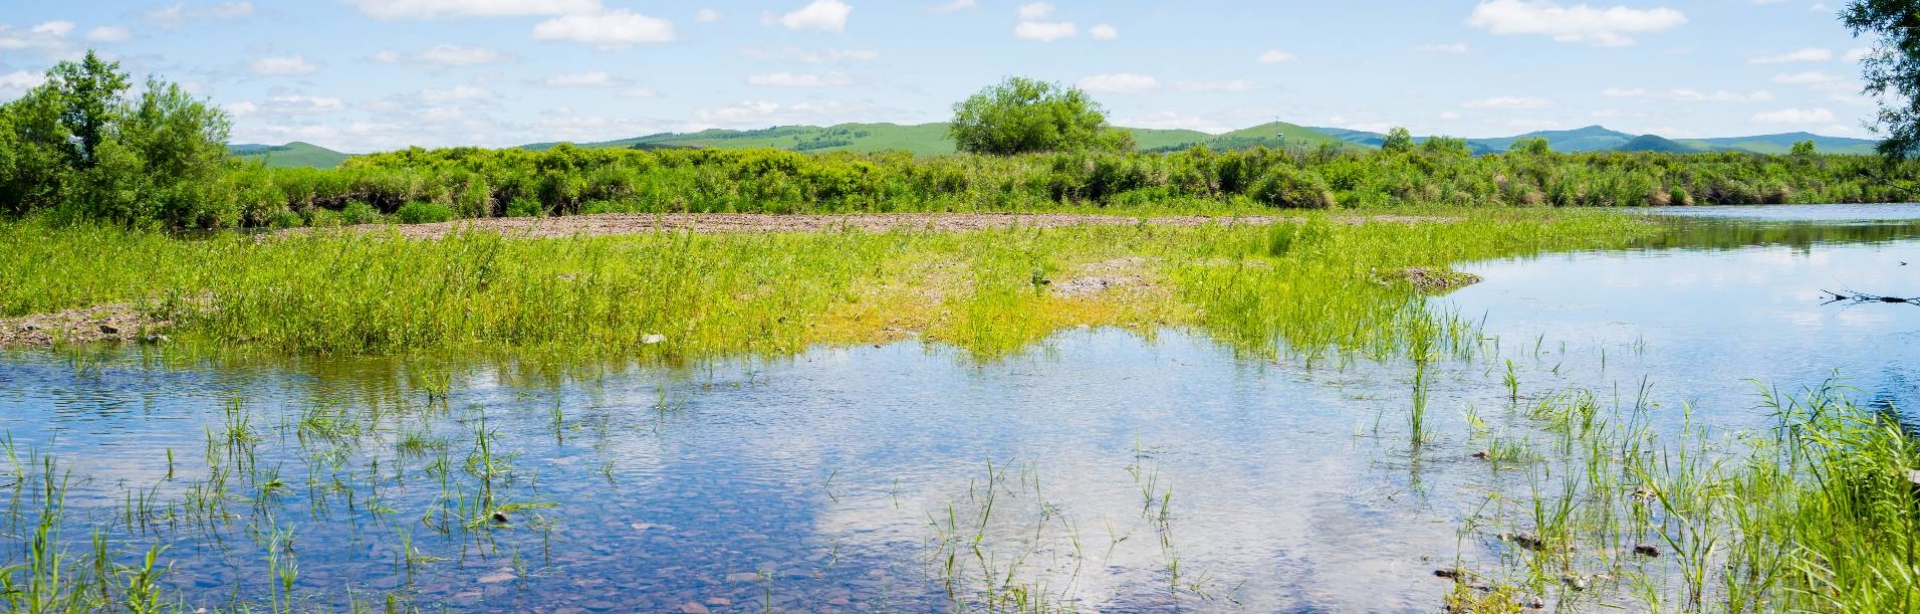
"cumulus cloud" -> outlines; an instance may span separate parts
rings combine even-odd
[[[1277,49],[1273,49],[1265,52],[1258,58],[1258,62],[1265,64],[1270,64],[1290,62],[1298,60],[1297,56],[1289,52]]]
[[[1120,31],[1115,27],[1108,24],[1100,24],[1088,29],[1089,36],[1097,40],[1114,40],[1120,38]]]
[[[1881,50],[1869,47],[1861,47],[1848,50],[1844,57],[1847,62],[1858,62],[1881,55]]]
[[[1142,94],[1158,90],[1160,86],[1159,80],[1151,76],[1124,73],[1114,74],[1093,75],[1082,79],[1077,83],[1077,88],[1094,93],[1117,94]]]
[[[587,88],[598,88],[619,86],[623,81],[614,77],[608,73],[600,71],[583,73],[559,75],[548,78],[543,83],[550,87]]]
[[[99,26],[88,31],[85,38],[90,42],[104,43],[123,42],[132,39],[132,32],[129,28],[122,26]]]
[[[345,110],[346,106],[342,99],[327,97],[317,97],[302,95],[283,95],[270,98],[267,105],[261,108],[266,111],[290,114],[330,113]]]
[[[591,44],[604,49],[626,48],[637,44],[673,42],[676,37],[674,25],[669,21],[623,10],[614,10],[600,13],[560,16],[538,24],[533,31],[533,39],[547,41],[567,41]]]
[[[1115,124],[1138,128],[1160,130],[1192,130],[1210,134],[1219,134],[1231,131],[1231,127],[1219,121],[1198,116],[1182,114],[1170,111],[1163,111],[1157,113],[1117,118]]]
[[[1838,81],[1839,77],[1818,71],[1810,71],[1797,73],[1786,73],[1775,75],[1772,79],[1773,83],[1803,85],[1819,85]]]
[[[977,0],[953,0],[949,2],[928,7],[926,12],[937,14],[944,14],[956,12],[964,10],[974,9],[978,7]]]
[[[805,103],[789,105],[763,101],[747,101],[728,106],[697,109],[691,121],[683,127],[683,131],[697,131],[712,128],[762,128],[775,125],[827,125],[859,120],[871,121],[875,119],[875,110],[867,105],[835,102]]]
[[[708,8],[703,8],[698,11],[696,15],[696,21],[703,23],[711,23],[721,21],[722,15],[716,10]]]
[[[393,51],[382,51],[373,56],[376,62],[391,64],[414,64],[443,69],[471,67],[495,64],[507,61],[507,56],[490,49],[443,44],[415,53],[408,53]]]
[[[1554,104],[1551,100],[1540,98],[1508,96],[1498,96],[1464,103],[1463,107],[1471,109],[1518,110],[1547,108]]]
[[[382,20],[435,19],[469,17],[524,17],[599,13],[602,8],[601,0],[345,0],[367,15]]]
[[[275,58],[262,58],[252,63],[251,70],[256,75],[273,77],[286,76],[301,76],[313,74],[320,70],[320,66],[307,60],[302,56]]]
[[[815,74],[799,74],[783,72],[750,76],[747,81],[752,85],[766,87],[799,88],[815,88],[845,86],[851,84],[852,80],[846,75],[839,73]]]
[[[1813,109],[1785,109],[1754,114],[1751,119],[1754,123],[1767,124],[1800,125],[1832,123],[1835,118],[1834,114],[1829,110],[1822,108]]]
[[[1757,56],[1749,60],[1751,64],[1779,64],[1790,63],[1823,62],[1832,60],[1834,56],[1832,50],[1821,48],[1805,48],[1798,50],[1781,54]]]
[[[494,97],[494,93],[487,89],[470,86],[458,86],[447,89],[427,89],[422,91],[419,96],[422,101],[431,104],[440,104],[452,102],[467,102],[488,100]]]
[[[70,42],[67,37],[75,27],[73,23],[61,21],[50,21],[33,26],[24,31],[16,30],[5,24],[0,24],[0,51],[11,50],[29,50],[38,51],[53,57],[65,56],[70,47]]]
[[[149,21],[166,28],[178,27],[188,22],[198,20],[225,20],[245,18],[254,14],[254,8],[250,2],[241,1],[216,4],[192,5],[182,2],[146,12],[146,16]]]
[[[1547,36],[1561,43],[1581,43],[1612,47],[1634,45],[1633,35],[1663,32],[1686,24],[1688,20],[1682,12],[1669,8],[1638,9],[1621,6],[1598,8],[1584,4],[1566,7],[1549,0],[1487,0],[1478,4],[1467,20],[1468,25],[1501,35],[1529,34]]]
[[[1769,91],[1756,91],[1749,93],[1744,93],[1721,90],[1706,92],[1691,88],[1681,88],[1669,90],[1665,92],[1656,92],[1641,88],[1624,89],[1611,88],[1603,91],[1601,95],[1611,98],[1638,98],[1664,100],[1678,102],[1707,103],[1725,103],[1740,104],[1772,101],[1774,97]]]
[[[1049,22],[1023,21],[1016,26],[1015,31],[1016,38],[1041,42],[1052,42],[1076,36],[1078,32],[1077,26],[1071,22]]]
[[[844,31],[853,6],[839,0],[817,0],[800,9],[782,16],[777,20],[779,24],[791,30],[802,31],[814,31],[840,33]]]
[[[741,49],[741,55],[751,60],[807,63],[811,64],[850,61],[869,61],[878,59],[880,52],[872,50],[849,50],[829,49],[821,51],[814,51],[799,47],[770,48],[746,47]]]
[[[20,71],[7,74],[0,75],[0,95],[9,98],[18,96],[44,83],[45,78],[43,74]]]

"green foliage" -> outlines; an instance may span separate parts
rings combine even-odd
[[[1540,156],[1553,154],[1551,143],[1548,139],[1535,137],[1521,140],[1514,143],[1510,151],[1514,153],[1531,156]]]
[[[451,221],[455,217],[452,209],[444,205],[417,201],[408,203],[397,210],[394,215],[402,224],[413,224],[436,223]]]
[[[1920,24],[1916,23],[1915,16],[1920,14],[1920,0],[1852,0],[1841,12],[1842,21],[1856,36],[1871,35],[1878,38],[1874,46],[1878,51],[1862,59],[1862,77],[1866,84],[1865,92],[1882,100],[1877,120],[1887,138],[1878,147],[1882,154],[1894,159],[1904,159],[1920,153]]]
[[[1325,180],[1316,173],[1282,165],[1268,170],[1253,186],[1250,195],[1255,201],[1271,206],[1289,208],[1320,209],[1333,208],[1336,204],[1335,196]]]
[[[230,124],[223,112],[189,96],[179,86],[151,79],[138,99],[128,100],[129,76],[91,52],[78,62],[62,62],[49,71],[47,83],[0,107],[0,145],[7,151],[0,155],[0,215],[21,216],[43,213],[68,221],[101,220],[130,225],[163,225],[177,227],[213,227],[231,224],[239,215],[209,207],[220,202],[208,197],[227,180],[228,161],[225,146]]]
[[[340,211],[342,221],[348,225],[361,225],[377,223],[381,221],[381,214],[371,205],[363,201],[355,200],[348,202]]]
[[[1388,132],[1380,148],[1387,152],[1402,153],[1410,151],[1414,148],[1414,140],[1409,130],[1403,127],[1395,127]]]
[[[1816,145],[1814,141],[1809,140],[1796,142],[1792,147],[1790,155],[1798,157],[1812,156],[1816,154]]]
[[[978,154],[1007,155],[1048,152],[1107,151],[1124,152],[1135,148],[1131,133],[1108,126],[1102,108],[1081,90],[1023,78],[1011,78],[1001,84],[989,87],[955,106],[955,116],[948,130],[959,151]]]

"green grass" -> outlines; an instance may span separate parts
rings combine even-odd
[[[516,351],[679,360],[735,355],[787,355],[817,344],[869,343],[901,338],[911,330],[989,358],[1015,352],[1063,328],[1085,325],[1153,329],[1166,326],[1194,326],[1248,353],[1322,355],[1338,352],[1387,357],[1409,342],[1443,345],[1464,332],[1456,322],[1429,314],[1410,284],[1379,281],[1373,272],[1415,266],[1438,268],[1454,261],[1621,244],[1652,229],[1646,221],[1589,213],[1479,213],[1450,222],[1354,224],[1319,215],[1271,228],[1135,226],[952,233],[693,235],[670,233],[552,240],[512,239],[476,231],[439,240],[408,240],[393,234],[320,231],[307,235],[261,240],[233,235],[187,241],[143,233],[51,228],[30,223],[0,227],[0,304],[15,315],[135,300],[176,322],[175,340],[212,347],[249,348],[295,354],[401,354],[426,351]],[[1079,276],[1087,265],[1138,258],[1140,284],[1087,297],[1060,297],[1046,288]]]

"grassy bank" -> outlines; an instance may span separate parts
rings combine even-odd
[[[1617,245],[1654,232],[1650,223],[1602,213],[1506,211],[1475,213],[1452,221],[1352,223],[1315,215],[1272,227],[1225,226],[1190,228],[1140,226],[943,233],[928,232],[706,235],[671,233],[541,240],[470,231],[439,240],[409,240],[390,233],[327,232],[262,240],[237,236],[179,239],[148,233],[24,224],[0,227],[0,312],[11,316],[133,301],[155,318],[170,320],[176,342],[300,354],[386,354],[453,351],[555,352],[586,357],[682,360],[734,355],[786,355],[818,343],[845,344],[889,341],[917,335],[992,357],[1025,347],[1062,328],[1087,325],[1129,327],[1196,326],[1247,351],[1274,354],[1283,346],[1310,356],[1337,350],[1389,356],[1411,336],[1441,330],[1401,271],[1416,267],[1438,271],[1460,260]]]

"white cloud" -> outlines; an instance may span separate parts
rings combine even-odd
[[[807,30],[836,33],[844,32],[849,17],[853,7],[839,0],[817,0],[800,9],[782,16],[778,20],[779,24],[791,30]]]
[[[251,68],[254,74],[264,76],[298,76],[309,75],[319,71],[321,67],[307,60],[302,55],[282,58],[262,58],[252,63]]]
[[[928,7],[926,12],[937,14],[945,14],[965,10],[974,9],[978,7],[977,0],[953,0],[950,2]]]
[[[1248,80],[1231,80],[1218,82],[1201,82],[1179,81],[1172,83],[1173,88],[1181,91],[1201,93],[1240,93],[1253,91],[1260,88],[1257,84]]]
[[[720,21],[723,17],[718,11],[708,8],[703,8],[698,11],[696,15],[696,21],[703,23],[711,23]]]
[[[1509,110],[1536,109],[1546,108],[1554,105],[1551,100],[1541,98],[1506,96],[1499,96],[1485,99],[1466,102],[1462,107],[1470,109],[1486,109]]]
[[[1434,44],[1424,45],[1417,48],[1421,51],[1447,53],[1467,53],[1471,51],[1470,47],[1467,43],[1461,42],[1456,43]]]
[[[1805,48],[1781,54],[1752,57],[1750,64],[1772,64],[1818,62],[1832,61],[1834,55],[1832,51],[1824,48]]]
[[[1097,40],[1114,40],[1120,38],[1120,31],[1115,27],[1108,24],[1100,24],[1088,29],[1089,36]]]
[[[1282,63],[1296,61],[1298,57],[1291,53],[1277,49],[1273,49],[1265,52],[1258,58],[1258,62],[1266,64]]]
[[[132,39],[132,32],[129,28],[122,26],[101,26],[90,29],[86,35],[86,41],[103,43],[122,42]]]
[[[815,74],[800,74],[782,72],[770,74],[749,76],[748,82],[753,85],[765,87],[800,88],[814,88],[843,86],[851,84],[852,80],[846,75],[839,73]]]
[[[1835,116],[1831,111],[1823,108],[1814,109],[1784,109],[1776,111],[1757,113],[1751,119],[1754,123],[1799,125],[1833,123]]]
[[[1056,10],[1054,6],[1048,3],[1042,2],[1035,3],[1023,4],[1018,8],[1017,12],[1021,20],[1036,20],[1045,19],[1052,16]]]
[[[493,98],[493,92],[483,88],[468,86],[458,86],[447,89],[431,89],[423,90],[420,94],[420,100],[432,104],[452,102],[462,102],[486,100]]]
[[[458,18],[463,17],[519,17],[586,14],[599,13],[602,8],[601,0],[344,0],[359,8],[365,15],[385,20]]]
[[[255,103],[242,101],[238,103],[223,105],[230,116],[237,117],[245,117],[253,115],[258,112],[258,107]]]
[[[786,105],[762,101],[749,101],[723,107],[696,109],[693,120],[682,127],[683,131],[696,131],[711,128],[762,128],[775,125],[829,125],[859,120],[872,122],[875,118],[875,110],[865,105],[833,102]]]
[[[1016,38],[1050,43],[1059,40],[1073,37],[1078,34],[1078,27],[1073,22],[1052,22],[1022,21],[1015,29]]]
[[[1796,73],[1786,73],[1775,75],[1772,79],[1773,83],[1804,85],[1817,85],[1839,81],[1838,77],[1820,71],[1811,71]]]
[[[245,18],[254,14],[254,8],[251,3],[242,1],[208,5],[189,5],[183,2],[147,12],[146,16],[149,21],[167,28],[173,28],[195,20],[225,20]]]
[[[39,24],[30,29],[32,33],[64,38],[76,28],[75,23],[63,21],[52,21]]]
[[[343,100],[338,98],[320,97],[314,97],[302,95],[284,95],[270,98],[266,110],[285,114],[308,113],[329,113],[345,110],[346,106]]]
[[[620,80],[613,77],[608,73],[599,71],[584,73],[559,75],[545,79],[544,84],[551,87],[567,87],[588,88],[613,87],[621,84]]]
[[[1144,75],[1121,73],[1089,76],[1079,81],[1077,85],[1080,89],[1093,93],[1118,94],[1141,94],[1159,90],[1160,84],[1156,78]]]
[[[413,54],[390,51],[383,51],[375,54],[374,58],[377,62],[390,64],[413,63],[435,68],[457,68],[489,65],[507,61],[507,57],[498,52],[484,48],[449,45],[442,44]]]
[[[1455,111],[1445,111],[1439,114],[1438,119],[1442,121],[1450,122],[1462,119],[1462,115]]]
[[[1132,116],[1116,119],[1115,124],[1136,128],[1159,130],[1192,130],[1210,134],[1218,134],[1230,131],[1234,128],[1217,121],[1197,116],[1185,115],[1169,110],[1142,116]]]
[[[1877,49],[1869,47],[1852,48],[1844,55],[1845,61],[1856,63],[1880,55],[1881,51]]]
[[[0,95],[10,96],[17,96],[45,82],[44,74],[17,71],[9,74],[0,75]]]
[[[1602,91],[1602,95],[1611,98],[1640,98],[1699,103],[1731,103],[1740,104],[1772,101],[1774,97],[1771,93],[1764,91],[1757,91],[1749,93],[1743,93],[1720,90],[1705,92],[1690,88],[1673,89],[1665,92],[1655,92],[1642,88],[1623,89],[1613,88]]]
[[[1499,35],[1533,34],[1547,36],[1561,43],[1582,43],[1612,47],[1633,45],[1635,41],[1630,35],[1656,33],[1679,27],[1688,21],[1684,13],[1670,8],[1636,9],[1623,6],[1599,8],[1584,4],[1564,7],[1550,0],[1487,0],[1478,4],[1467,20],[1468,25]]]
[[[645,43],[667,43],[677,39],[674,24],[669,21],[623,10],[613,10],[594,14],[565,15],[542,22],[535,27],[532,35],[535,40],[552,41],[567,41],[591,44],[603,49],[617,49]]]
[[[813,64],[830,62],[853,61],[869,61],[878,59],[880,52],[872,50],[849,50],[829,49],[822,51],[814,51],[798,47],[774,48],[746,47],[741,49],[742,56],[752,60],[809,63]]]

